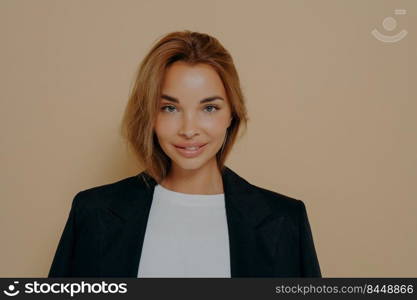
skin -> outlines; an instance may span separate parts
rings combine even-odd
[[[166,71],[162,88],[162,95],[167,95],[176,98],[180,103],[175,103],[161,96],[159,109],[155,125],[155,133],[163,150],[172,162],[170,171],[161,183],[162,187],[178,192],[190,194],[219,194],[224,193],[221,174],[217,167],[216,154],[221,148],[226,132],[232,121],[231,109],[223,83],[214,68],[207,64],[198,64],[193,66],[181,61],[176,61]],[[196,157],[188,158],[181,155],[174,145],[189,142],[208,143],[202,153]],[[225,100],[216,99],[200,104],[201,100],[213,96],[219,96]]]

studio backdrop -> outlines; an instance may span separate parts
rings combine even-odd
[[[0,277],[46,277],[75,194],[84,189],[113,182],[138,173],[141,168],[119,134],[119,126],[138,65],[155,41],[168,32],[185,29],[207,33],[216,37],[230,51],[238,70],[247,103],[249,118],[248,129],[237,143],[226,163],[251,183],[303,201],[306,206],[323,277],[417,277],[417,138],[417,84],[416,36],[417,30],[417,1],[235,1],[109,1],[1,0],[0,5],[0,83],[0,123],[1,139],[0,146]]]

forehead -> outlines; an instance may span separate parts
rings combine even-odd
[[[162,92],[176,97],[188,97],[192,96],[205,97],[210,96],[210,94],[218,94],[221,96],[226,97],[223,83],[220,77],[214,68],[210,65],[201,63],[193,65],[180,61],[177,61],[168,67],[165,73],[162,88]]]

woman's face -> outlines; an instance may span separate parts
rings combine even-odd
[[[216,167],[216,154],[221,148],[225,138],[226,130],[231,125],[231,110],[222,81],[217,73],[209,64],[199,64],[192,66],[179,60],[170,65],[166,71],[155,126],[155,130],[160,146],[172,162],[172,167],[190,170],[212,164]],[[194,145],[197,148],[189,148]]]

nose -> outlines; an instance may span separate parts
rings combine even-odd
[[[191,138],[195,135],[198,134],[198,122],[193,114],[184,114],[184,115],[181,122],[182,122],[180,129],[179,134],[186,137],[187,139]]]

